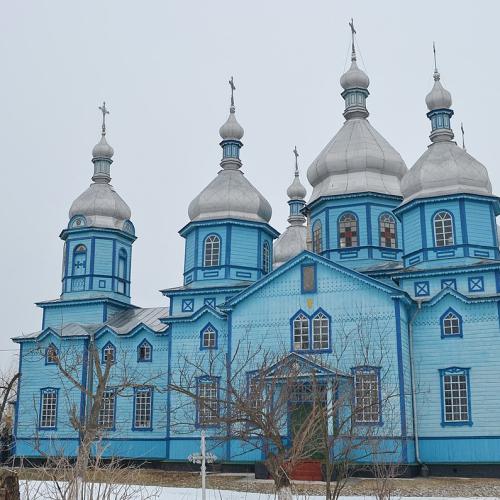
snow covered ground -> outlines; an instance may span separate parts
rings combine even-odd
[[[137,493],[133,498],[139,500],[143,499],[154,500],[201,500],[201,490],[190,488],[176,488],[164,487],[160,488],[144,487],[133,487],[138,488]],[[276,496],[262,493],[248,493],[232,491],[216,490],[207,490],[207,500],[274,500]],[[21,482],[21,500],[54,500],[58,497],[52,495],[43,483],[35,481]],[[495,500],[495,497],[470,497],[466,498],[448,497],[425,497],[429,500],[469,500],[481,498],[483,500]],[[341,500],[375,500],[375,497],[369,496],[342,496]],[[294,500],[324,500],[324,497],[318,496],[296,496]],[[405,500],[422,500],[422,497],[401,497]]]

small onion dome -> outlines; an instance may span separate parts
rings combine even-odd
[[[303,200],[307,193],[306,189],[301,183],[297,172],[292,183],[287,190],[287,194],[290,199],[298,199]]]
[[[431,144],[404,177],[401,183],[402,192],[404,197],[403,204],[417,198],[431,197],[456,194],[471,194],[491,196],[492,188],[486,167],[452,141],[443,141]]]
[[[114,151],[112,147],[107,143],[106,138],[104,133],[103,133],[99,142],[93,147],[92,154],[93,158],[103,158],[110,159],[114,156]]]
[[[351,66],[347,72],[342,75],[340,79],[340,83],[344,90],[355,88],[367,89],[370,83],[368,75],[357,66],[356,58],[353,58],[352,61]]]
[[[220,128],[219,133],[223,140],[241,140],[244,134],[244,130],[242,126],[237,122],[235,115],[235,109],[233,105],[230,110],[229,116],[227,120]]]
[[[87,226],[114,229],[122,229],[125,222],[131,218],[131,210],[124,200],[120,197],[109,183],[94,183],[76,199],[71,206],[69,213],[70,219],[76,215],[81,215],[85,217],[87,222]]]
[[[440,81],[440,74],[436,71],[434,74],[434,84],[432,89],[426,97],[425,100],[427,106],[430,112],[437,109],[447,109],[451,107],[452,103],[452,98],[450,92],[445,89],[442,85]]]
[[[406,165],[398,152],[375,130],[366,118],[354,118],[346,121],[342,127],[309,167],[307,173],[308,180],[314,189],[309,203],[323,196],[339,195],[363,192],[371,192],[401,196],[400,182],[407,171]]]
[[[189,217],[191,221],[232,218],[256,222],[269,222],[272,215],[272,209],[269,203],[247,179],[241,171],[236,169],[222,169],[217,176],[190,204],[188,210]]]
[[[274,243],[273,254],[273,266],[275,269],[308,248],[306,239],[307,235],[307,228],[303,225],[291,225],[286,229]]]

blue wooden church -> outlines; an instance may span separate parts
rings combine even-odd
[[[189,222],[178,232],[185,241],[184,278],[179,287],[162,290],[166,307],[141,309],[131,302],[132,247],[136,237],[130,209],[110,183],[113,148],[106,142],[105,105],[101,140],[93,149],[93,182],[71,205],[68,225],[59,234],[64,243],[61,297],[37,303],[44,313],[40,331],[13,339],[20,346],[20,382],[15,414],[15,455],[32,458],[58,449],[75,455],[80,439],[69,420],[70,408],[84,417],[88,408],[87,396],[60,374],[54,356],[71,348],[79,367],[79,384],[89,388],[89,344],[97,347],[104,363],[108,358],[146,381],[120,394],[110,385],[99,417],[109,454],[136,459],[181,462],[199,446],[200,429],[209,428],[220,410],[216,404],[188,410],[194,429],[187,433],[176,425],[180,396],[164,390],[177,376],[178,359],[205,351],[235,355],[235,345],[245,337],[263,348],[287,353],[307,364],[311,358],[324,360],[318,367],[332,365],[353,377],[356,399],[370,401],[369,410],[354,415],[360,431],[377,425],[380,438],[398,445],[393,460],[406,464],[480,468],[500,463],[500,260],[496,218],[500,212],[499,197],[494,197],[486,168],[453,140],[451,98],[435,67],[433,88],[425,98],[431,127],[430,144],[410,170],[394,147],[370,124],[367,105],[369,77],[358,67],[353,43],[351,66],[340,80],[345,107],[343,125],[308,168],[307,179],[313,190],[308,200],[297,168],[288,192],[289,225],[282,235],[270,225],[272,207],[243,173],[240,156],[244,132],[236,117],[233,96],[227,121],[220,128],[222,155],[219,171],[210,184],[192,200],[188,208]],[[231,442],[216,452],[224,462],[252,462],[263,459],[258,451],[243,453],[239,442]],[[221,378],[195,378],[199,397],[215,401]],[[363,333],[366,345],[383,345],[383,352],[367,349],[360,357],[360,342],[345,342],[352,331]],[[384,393],[397,395],[390,409],[384,403]],[[339,344],[344,344],[344,357],[338,358]],[[159,373],[164,374],[153,384],[146,383]]]

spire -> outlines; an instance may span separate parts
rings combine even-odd
[[[300,181],[299,176],[298,160],[299,154],[295,145],[293,152],[295,159],[295,169],[293,183],[288,187],[287,192],[289,199],[288,203],[290,207],[290,213],[288,221],[291,225],[303,225],[306,219],[305,218],[301,211],[305,205],[304,199],[307,193],[306,189]]]
[[[465,144],[465,134],[463,124],[463,122],[461,122],[461,126],[462,144],[462,149],[465,151],[467,151]]]
[[[98,144],[95,145],[92,151],[92,161],[94,164],[94,173],[92,180],[97,183],[109,183],[111,179],[110,174],[110,167],[114,153],[113,148],[106,142],[106,124],[105,119],[109,111],[106,107],[106,103],[103,101],[103,105],[98,107],[102,114],[101,138]]]
[[[426,116],[431,120],[432,128],[430,138],[432,142],[436,142],[449,141],[453,139],[454,135],[450,125],[450,120],[454,113],[451,108],[452,102],[451,94],[442,86],[440,74],[438,70],[437,63],[436,49],[435,42],[433,42],[434,70],[433,78],[434,84],[431,92],[427,95],[425,100],[429,111]]]
[[[357,33],[354,27],[353,19],[350,20],[349,25],[351,32],[351,65],[348,71],[341,76],[340,83],[344,90],[341,95],[345,100],[345,104],[344,117],[348,120],[352,118],[365,118],[369,116],[366,106],[366,98],[369,94],[368,89],[369,83],[369,79],[365,72],[358,67],[355,46],[355,36]]]
[[[226,121],[221,127],[219,131],[222,141],[220,144],[223,150],[223,157],[221,163],[221,167],[224,169],[239,169],[241,166],[241,161],[239,158],[239,152],[243,144],[241,140],[244,134],[244,130],[235,118],[234,92],[236,89],[232,75],[229,81],[231,92],[230,111],[228,119]]]

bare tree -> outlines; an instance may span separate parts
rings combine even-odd
[[[93,337],[88,344],[87,356],[78,348],[61,346],[56,349],[52,345],[47,348],[36,347],[37,351],[57,366],[58,373],[63,382],[64,392],[70,425],[79,434],[79,447],[75,462],[68,461],[63,450],[47,453],[41,448],[38,430],[34,436],[34,446],[41,456],[51,463],[55,461],[62,467],[71,462],[72,477],[68,484],[68,496],[57,497],[63,500],[68,497],[72,500],[86,500],[93,497],[88,495],[89,483],[88,472],[95,469],[97,462],[102,469],[103,437],[107,430],[106,422],[102,422],[101,411],[109,395],[109,388],[113,388],[113,397],[128,397],[131,389],[144,386],[153,387],[158,391],[164,391],[165,387],[160,384],[166,378],[162,372],[157,372],[146,375],[129,361],[126,351],[117,354],[115,350],[109,352],[102,357]],[[85,398],[85,412],[81,414],[74,397],[75,392]],[[87,363],[87,379],[82,382],[82,365]],[[113,471],[121,470],[122,466],[118,467],[116,459],[112,459]]]
[[[242,444],[245,453],[257,450],[261,451],[265,458],[264,462],[274,482],[275,492],[280,500],[292,499],[290,474],[300,461],[310,456],[318,446],[319,413],[310,383],[310,367],[305,358],[291,354],[278,354],[260,349],[253,351],[248,348],[248,344],[239,343],[231,360],[219,353],[209,353],[198,357],[186,356],[181,359],[176,379],[171,382],[169,389],[184,397],[184,401],[173,412],[178,420],[174,423],[190,433],[195,425],[211,427],[215,429],[212,436],[214,442],[233,440]],[[289,412],[303,403],[306,398],[309,405],[308,412],[289,429],[288,423]],[[200,389],[200,385],[222,380],[221,374],[227,374],[215,391]],[[197,405],[198,422],[193,421],[193,403]],[[182,405],[186,410],[185,415],[179,417]]]
[[[73,463],[62,452],[54,456],[48,456],[43,465],[37,464],[31,464],[30,470],[24,469],[25,462],[20,463],[26,478],[21,483],[21,491],[25,500],[73,500],[77,498],[84,500],[152,500],[159,497],[159,487],[144,488],[141,484],[140,471],[138,466],[133,466],[117,459],[103,460],[101,452],[104,449],[98,446],[98,451],[93,458],[91,466],[86,470],[86,481],[81,484]],[[75,497],[75,483],[79,483],[78,497]],[[28,477],[34,477],[38,481],[29,481]]]

